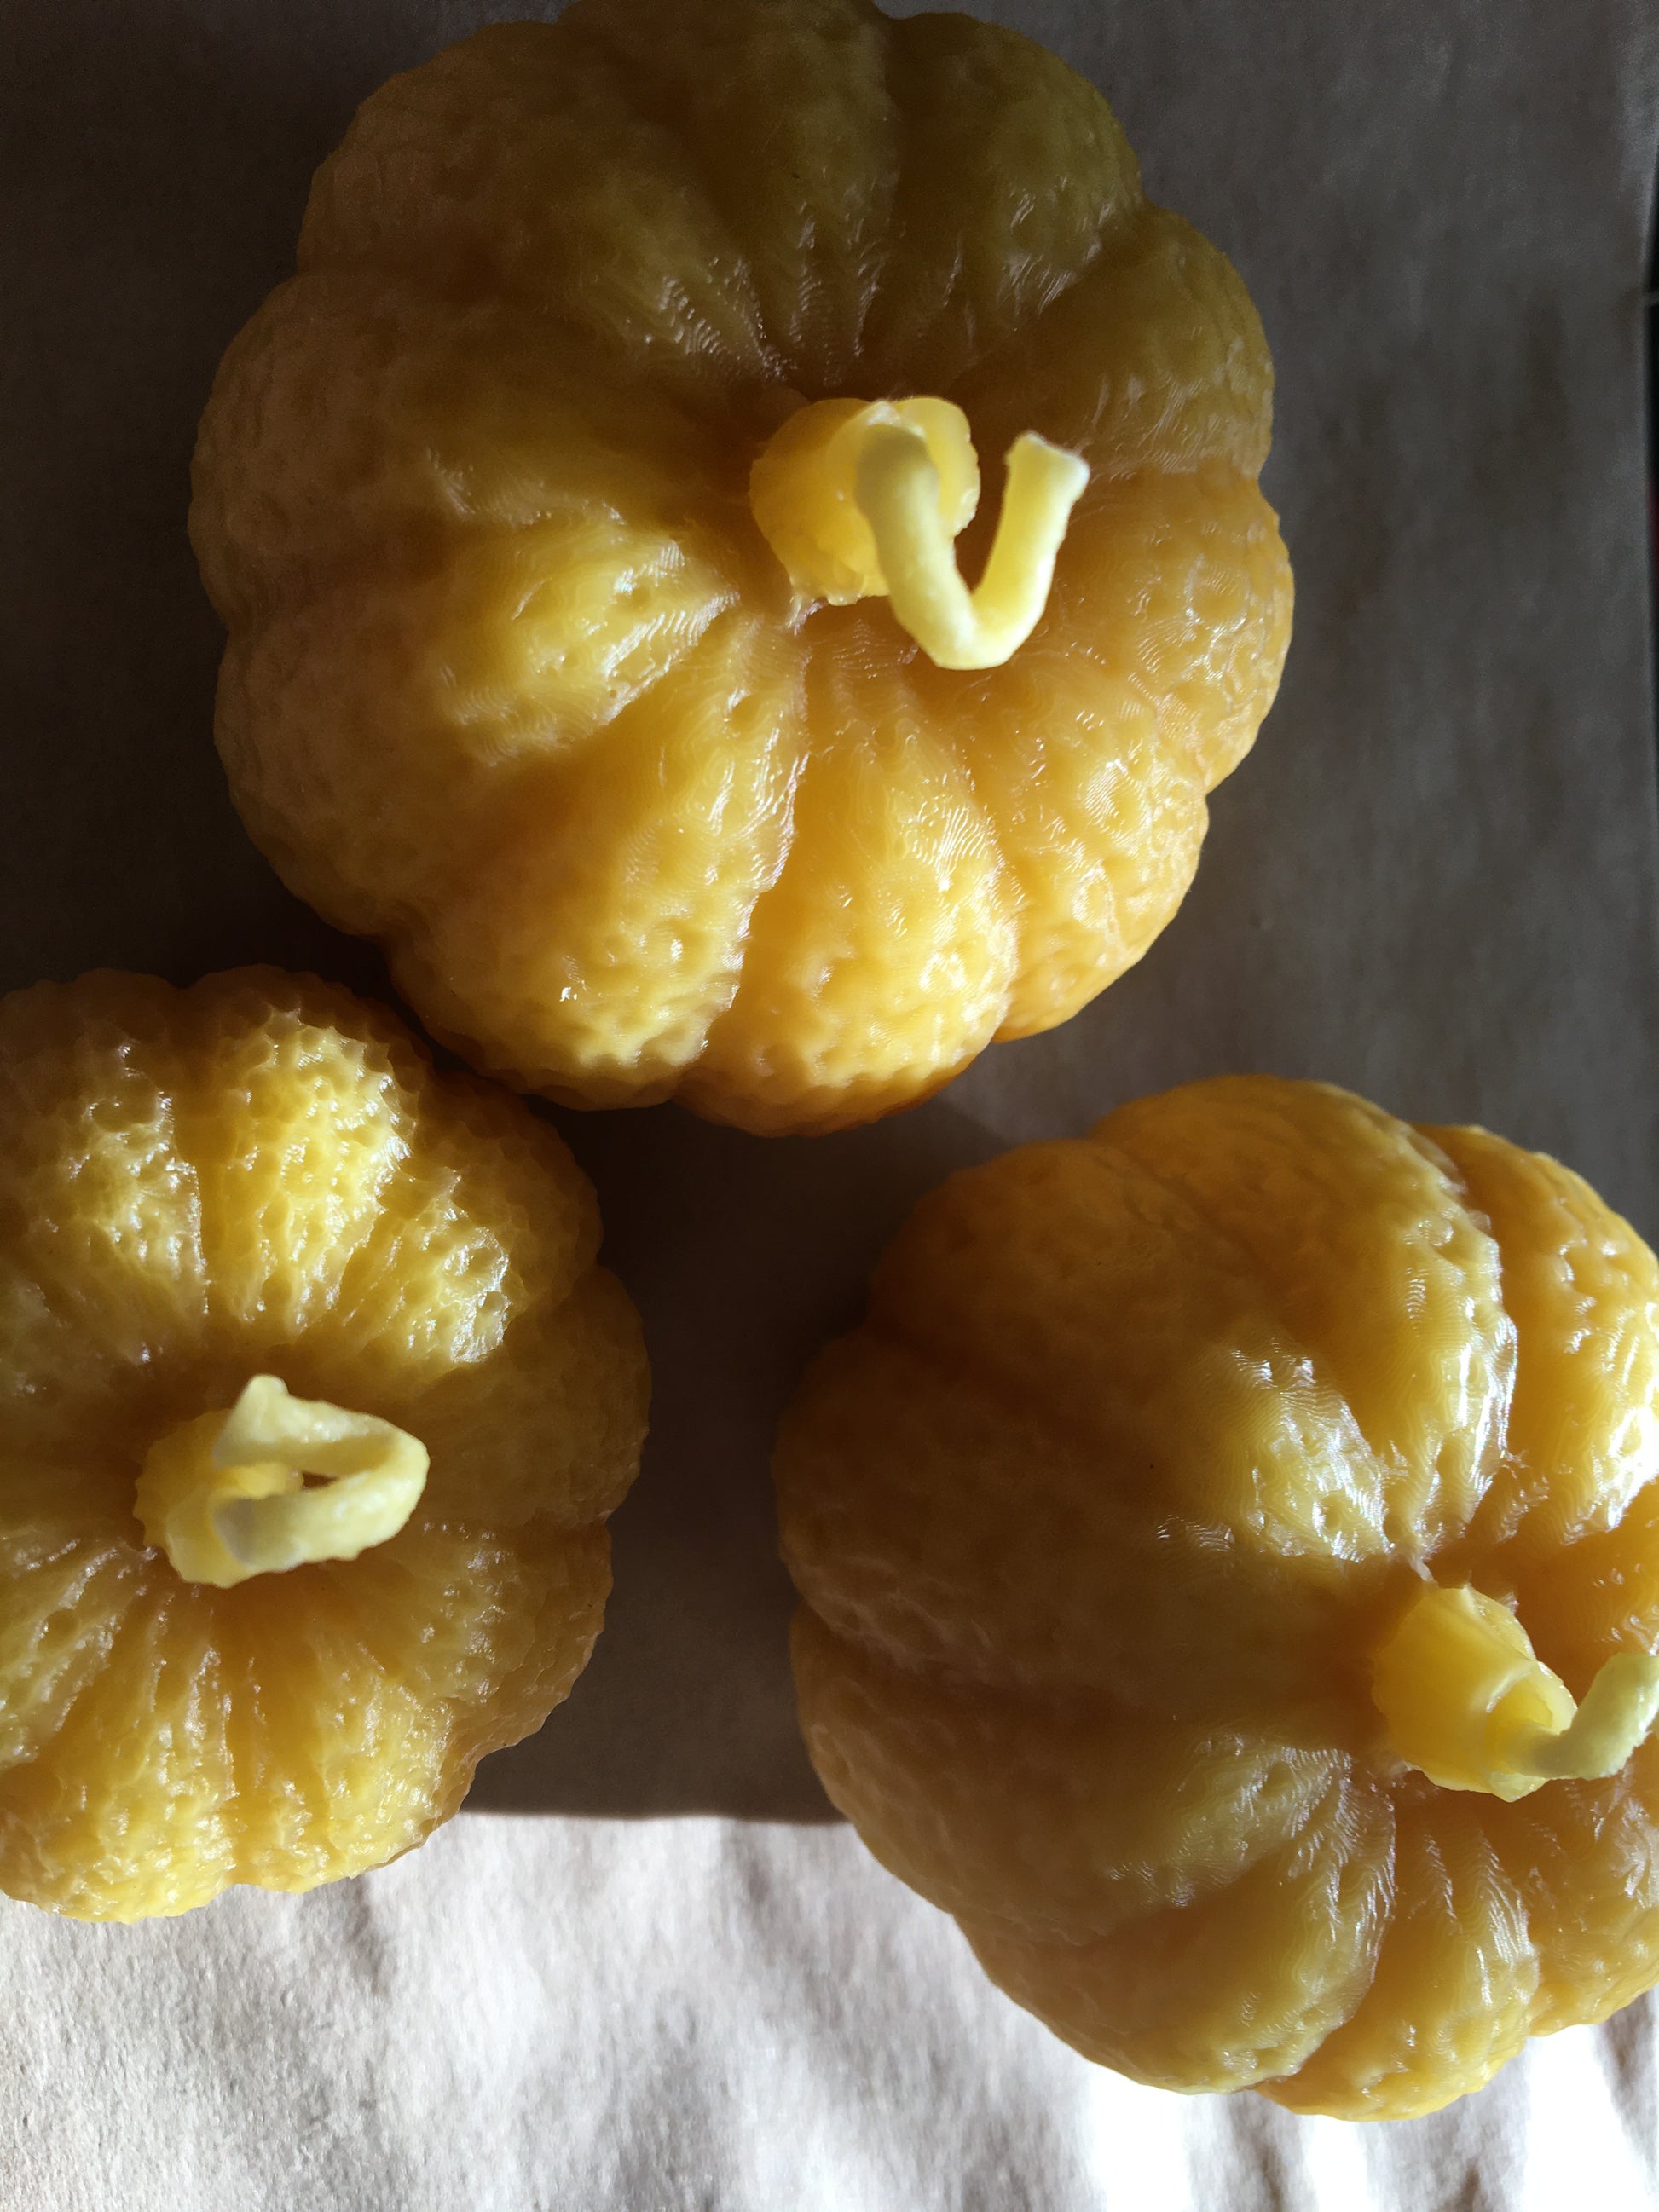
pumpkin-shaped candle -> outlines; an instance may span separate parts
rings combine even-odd
[[[178,991],[150,978],[105,973],[12,994],[0,1011],[0,1889],[78,1917],[115,1921],[185,1911],[236,1881],[292,1891],[374,1866],[412,1846],[458,1808],[480,1756],[534,1729],[571,1687],[599,1632],[610,1577],[605,1519],[634,1477],[648,1382],[636,1316],[616,1280],[593,1264],[599,1229],[592,1194],[560,1140],[519,1102],[468,1077],[441,1077],[392,1017],[316,981],[250,969]]]
[[[1293,2109],[1362,2118],[1423,2113],[1482,2083],[1532,2034],[1605,2016],[1659,1978],[1659,1266],[1640,1239],[1567,1170],[1474,1128],[1418,1130],[1327,1086],[1243,1077],[1204,1082],[1119,1109],[1085,1139],[1034,1146],[957,1176],[922,1203],[880,1263],[866,1322],[822,1356],[785,1420],[776,1460],[785,1552],[804,1599],[794,1644],[804,1727],[824,1785],[884,1863],[957,1917],[992,1978],[1085,2054],[1145,2081],[1188,2091],[1254,2087]]]
[[[287,881],[334,922],[384,942],[401,988],[436,1035],[515,1084],[586,1106],[667,1098],[760,1132],[866,1121],[935,1090],[989,1042],[1062,1022],[1143,952],[1175,910],[1195,868],[1209,789],[1241,759],[1274,694],[1289,631],[1289,569],[1257,477],[1268,447],[1271,374],[1260,325],[1234,270],[1182,220],[1150,204],[1106,102],[1052,55],[1006,29],[949,15],[890,21],[865,0],[577,0],[552,23],[492,27],[376,93],[314,182],[298,266],[229,349],[202,425],[191,528],[209,589],[229,629],[216,732],[238,806]]]

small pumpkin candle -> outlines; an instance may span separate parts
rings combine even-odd
[[[636,1316],[617,1281],[593,1264],[599,1225],[592,1193],[557,1137],[516,1101],[469,1078],[440,1077],[392,1017],[318,981],[249,969],[178,991],[148,977],[102,973],[0,1000],[0,1889],[81,1918],[124,1921],[189,1910],[235,1881],[295,1891],[380,1864],[457,1810],[479,1757],[533,1730],[571,1688],[599,1630],[610,1577],[605,1520],[636,1472],[648,1382]]]
[[[1196,864],[1209,790],[1243,757],[1276,690],[1291,598],[1284,550],[1256,480],[1268,447],[1271,368],[1251,302],[1222,254],[1143,194],[1134,160],[1103,100],[1052,55],[1006,29],[950,15],[890,21],[865,0],[577,0],[553,23],[492,27],[374,94],[313,184],[298,265],[228,350],[200,432],[191,533],[228,632],[217,738],[240,811],[289,884],[339,926],[380,938],[422,1018],[483,1068],[577,1105],[641,1104],[667,1097],[757,1131],[825,1128],[869,1119],[935,1090],[989,1043],[1061,1023],[1143,953],[1178,905]]]
[[[1191,2092],[1252,2087],[1294,2110],[1370,2119],[1424,2113],[1481,2084],[1531,2035],[1604,2016],[1659,1979],[1659,1266],[1644,1243],[1568,1170],[1474,1128],[1415,1129],[1338,1090],[1266,1077],[1206,1081],[1121,1109],[1084,1139],[1034,1146],[957,1176],[921,1204],[879,1264],[865,1324],[823,1354],[785,1419],[775,1458],[785,1553],[803,1597],[794,1647],[804,1730],[824,1786],[886,1865],[957,1917],[992,1978],[1085,2054],[1144,2081]]]

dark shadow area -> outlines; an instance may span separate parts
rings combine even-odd
[[[0,984],[5,988],[106,964],[153,970],[179,979],[252,958],[309,967],[374,989],[381,970],[374,953],[336,936],[283,891],[240,830],[208,738],[222,635],[198,582],[185,526],[195,425],[223,347],[266,291],[289,272],[310,173],[343,128],[358,93],[342,94],[339,48],[313,60],[276,13],[227,9],[222,40],[170,0],[124,13],[119,41],[94,0],[9,12],[0,82],[0,251],[8,326],[0,368],[0,647],[8,718],[0,899]]]
[[[179,980],[248,960],[310,969],[389,997],[379,954],[330,930],[283,890],[238,823],[210,740],[221,641],[185,532],[196,423],[222,349],[269,289],[289,273],[310,173],[338,138],[358,98],[435,42],[406,5],[354,9],[317,54],[277,11],[226,7],[215,31],[174,0],[125,11],[118,51],[94,0],[10,14],[0,88],[0,276],[9,311],[0,372],[0,659],[9,714],[0,849],[0,989],[113,964]],[[787,1656],[789,1591],[777,1557],[767,1463],[775,1414],[816,1341],[854,1315],[870,1261],[917,1194],[952,1165],[995,1147],[950,1106],[935,1105],[882,1127],[828,1141],[766,1144],[674,1112],[558,1118],[602,1195],[608,1257],[644,1310],[656,1376],[653,1431],[641,1480],[614,1524],[616,1586],[605,1633],[579,1688],[540,1736],[486,1764],[471,1802],[480,1808],[613,1814],[720,1812],[770,1818],[829,1817],[796,1733]]]
[[[611,1523],[616,1582],[604,1635],[575,1692],[535,1738],[484,1763],[468,1802],[474,1809],[623,1814],[714,1811],[769,1819],[833,1818],[808,1765],[797,1729],[786,1646],[792,1593],[778,1558],[767,1462],[777,1416],[805,1363],[825,1337],[857,1319],[871,1263],[917,1197],[948,1171],[1000,1149],[994,1136],[945,1103],[872,1127],[829,1139],[760,1140],[703,1124],[678,1109],[558,1118],[605,1204],[607,1255],[641,1308],[653,1368],[652,1431],[639,1483]]]
[[[1647,471],[1650,600],[1653,630],[1652,675],[1655,687],[1656,740],[1659,743],[1659,175],[1656,174],[1654,195],[1650,200],[1644,324],[1648,439]]]
[[[1652,1228],[1651,1048],[1627,1012],[1652,988],[1651,780],[1580,684],[1593,635],[1610,700],[1632,697],[1637,538],[1603,527],[1629,473],[1628,418],[1563,417],[1562,394],[1615,358],[1598,272],[1541,265],[1528,184],[1504,185],[1503,224],[1468,200],[1459,129],[1531,82],[1509,46],[1482,71],[1402,61],[1403,27],[1320,20],[1282,65],[1318,82],[1334,61],[1358,136],[1334,171],[1328,106],[1304,102],[1269,164],[1254,118],[1200,100],[1182,12],[1098,10],[1056,43],[1115,92],[1152,183],[1236,254],[1280,359],[1281,428],[1267,481],[1298,568],[1297,646],[1257,753],[1222,793],[1194,891],[1148,960],[1063,1030],[988,1054],[944,1099],[883,1126],[836,1139],[764,1143],[672,1111],[557,1118],[600,1191],[611,1262],[643,1310],[656,1376],[653,1432],[641,1481],[614,1522],[616,1584],[606,1633],[574,1696],[537,1738],[486,1763],[471,1802],[481,1811],[825,1816],[795,1730],[767,1462],[775,1415],[814,1346],[854,1316],[869,1264],[916,1196],[950,1170],[1018,1139],[1082,1129],[1120,1099],[1229,1066],[1326,1076],[1425,1119],[1480,1120],[1570,1160],[1641,1226]],[[311,968],[384,995],[382,963],[289,899],[240,829],[209,739],[221,634],[201,592],[184,527],[195,424],[222,349],[291,260],[308,178],[370,88],[498,9],[363,0],[317,35],[281,9],[134,0],[116,43],[96,0],[10,10],[0,79],[0,278],[8,310],[0,378],[0,668],[8,713],[0,851],[0,988],[112,963],[184,978],[248,959]],[[1602,173],[1554,149],[1549,173],[1582,190],[1581,229],[1595,236]],[[1237,11],[1209,65],[1249,72],[1261,27]],[[1402,137],[1425,151],[1411,197],[1376,205]],[[1480,221],[1486,282],[1471,295],[1465,227]],[[1373,83],[1414,86],[1411,109],[1379,109]],[[1009,12],[1052,37],[1048,3]],[[1595,742],[1596,775],[1573,773],[1574,747]]]

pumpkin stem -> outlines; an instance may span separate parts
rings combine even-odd
[[[183,1578],[227,1589],[263,1572],[280,1572],[309,1562],[351,1559],[397,1534],[409,1519],[425,1485],[429,1459],[424,1444],[387,1421],[319,1401],[293,1398],[279,1379],[265,1374],[250,1380],[232,1409],[198,1416],[161,1437],[148,1454],[134,1500],[148,1541],[164,1552]],[[306,1474],[325,1478],[322,1486],[307,1487]]]
[[[1578,1706],[1558,1675],[1538,1661],[1525,1631],[1510,1609],[1469,1587],[1449,1588],[1424,1587],[1377,1650],[1373,1662],[1372,1692],[1398,1756],[1443,1787],[1484,1791],[1513,1802],[1554,1778],[1601,1779],[1617,1772],[1646,1737],[1659,1713],[1659,1658],[1635,1653],[1617,1653],[1605,1662]]]
[[[800,407],[772,438],[751,470],[750,495],[757,522],[791,577],[799,610],[821,600],[841,605],[863,597],[889,596],[896,618],[939,666],[972,670],[1002,665],[1028,638],[1047,605],[1056,555],[1090,471],[1080,457],[1028,432],[1009,451],[1003,507],[983,577],[971,592],[957,571],[953,542],[978,506],[979,471],[966,416],[949,401],[918,396],[894,402],[824,401]]]

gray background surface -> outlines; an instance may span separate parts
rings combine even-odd
[[[1653,2045],[1645,2007],[1609,2032],[1559,2038],[1443,2120],[1370,2132],[1290,2120],[1252,2100],[1176,2101],[1093,2072],[980,1987],[950,1926],[884,1880],[828,1815],[794,1736],[764,1460],[775,1414],[809,1349],[854,1313],[867,1265],[915,1196],[951,1167],[1029,1137],[1079,1130],[1121,1098],[1223,1067],[1324,1075],[1416,1118],[1482,1121],[1577,1166],[1650,1237],[1659,1230],[1659,905],[1640,410],[1641,282],[1659,96],[1659,25],[1644,0],[1395,0],[1379,9],[1313,0],[993,0],[975,9],[1043,39],[1108,90],[1142,159],[1149,187],[1218,240],[1251,285],[1279,364],[1279,433],[1267,480],[1297,570],[1297,624],[1283,694],[1251,758],[1219,793],[1196,889],[1144,964],[1062,1031],[994,1052],[928,1108],[843,1138],[764,1143],[678,1113],[557,1117],[601,1191],[611,1258],[646,1313],[657,1384],[643,1477],[614,1526],[617,1595],[589,1674],[540,1736],[483,1769],[468,1814],[412,1862],[310,1900],[234,1898],[185,1923],[125,1935],[3,1910],[12,2065],[0,2072],[0,2202],[239,2208],[290,2200],[398,2205],[922,2208],[966,2205],[1558,2206],[1593,2175],[1602,2208],[1658,2202]],[[183,533],[193,426],[221,349],[289,267],[308,175],[376,82],[501,11],[424,0],[270,8],[260,0],[0,1],[0,665],[8,721],[0,842],[0,988],[111,963],[173,975],[266,958],[384,988],[377,956],[328,932],[284,895],[235,823],[207,736],[220,640]]]

